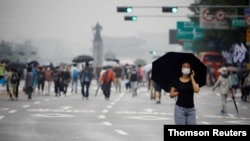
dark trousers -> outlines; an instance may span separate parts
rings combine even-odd
[[[63,89],[63,93],[66,94],[67,93],[68,85],[69,84],[64,84]]]
[[[56,97],[59,93],[59,97],[61,95],[60,91],[61,93],[63,91],[63,87],[59,81],[55,81],[54,83],[55,89],[55,91]]]
[[[40,90],[44,91],[45,81],[38,81],[38,90],[42,89]]]
[[[111,84],[102,84],[102,87],[103,93],[106,99],[108,99],[110,97],[111,89]]]
[[[249,95],[250,87],[248,86],[246,87],[241,88],[241,92],[242,96],[241,94],[241,100],[243,101],[247,101],[247,96]]]
[[[81,82],[81,86],[82,90],[81,88],[82,92],[82,96],[88,98],[89,96],[89,90],[90,82],[83,82],[82,84]],[[85,89],[86,86],[86,91]]]
[[[28,99],[31,99],[32,97],[32,95],[33,87],[26,87],[26,94],[28,95]]]

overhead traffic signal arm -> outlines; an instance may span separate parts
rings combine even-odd
[[[178,11],[178,7],[162,7],[162,12],[171,13],[177,13]]]

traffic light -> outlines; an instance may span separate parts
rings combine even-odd
[[[162,7],[162,12],[173,13],[177,13],[178,11],[178,7]]]
[[[137,21],[137,16],[124,16],[124,20],[129,21]]]
[[[117,12],[121,12],[132,13],[133,12],[133,8],[131,7],[117,7]]]
[[[156,55],[156,51],[150,51],[150,54],[155,55]]]

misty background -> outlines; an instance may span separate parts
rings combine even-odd
[[[160,6],[188,6],[195,0],[0,0],[0,40],[21,44],[27,42],[36,48],[38,58],[41,63],[56,62],[54,63],[66,62],[70,62],[74,56],[81,54],[87,54],[92,55],[93,40],[94,34],[93,28],[97,22],[104,28],[101,32],[103,40],[104,54],[111,51],[116,57],[122,61],[134,61],[137,59],[143,59],[148,62],[152,61],[152,56],[149,52],[154,49],[159,56],[168,51],[181,51],[182,47],[178,44],[174,45],[169,45],[169,29],[176,29],[176,21],[190,21],[185,15],[192,13],[186,8],[180,8],[176,17],[172,17],[174,13],[162,13]],[[139,15],[138,20],[134,22],[130,21],[124,21],[123,17],[127,13],[116,13],[116,6],[152,6],[151,8],[134,8],[132,15]],[[166,15],[166,17],[157,17],[157,15]],[[153,6],[159,6],[155,8]]]

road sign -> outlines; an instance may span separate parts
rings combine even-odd
[[[248,25],[250,25],[250,15],[246,15],[248,16],[245,16],[245,23]]]
[[[225,20],[226,16],[226,13],[224,11],[220,10],[216,11],[216,19],[220,21],[221,21]]]
[[[244,19],[232,19],[231,23],[232,25],[232,27],[242,27],[246,26],[246,23]]]
[[[177,32],[176,37],[178,40],[181,39],[193,40],[200,39],[204,37],[204,30],[198,27],[198,25],[197,25],[193,22],[186,22],[178,21],[177,24]]]
[[[209,8],[208,10],[207,8],[203,10],[202,13],[202,17],[205,21],[209,22],[214,20],[214,18],[211,14],[210,16]]]

